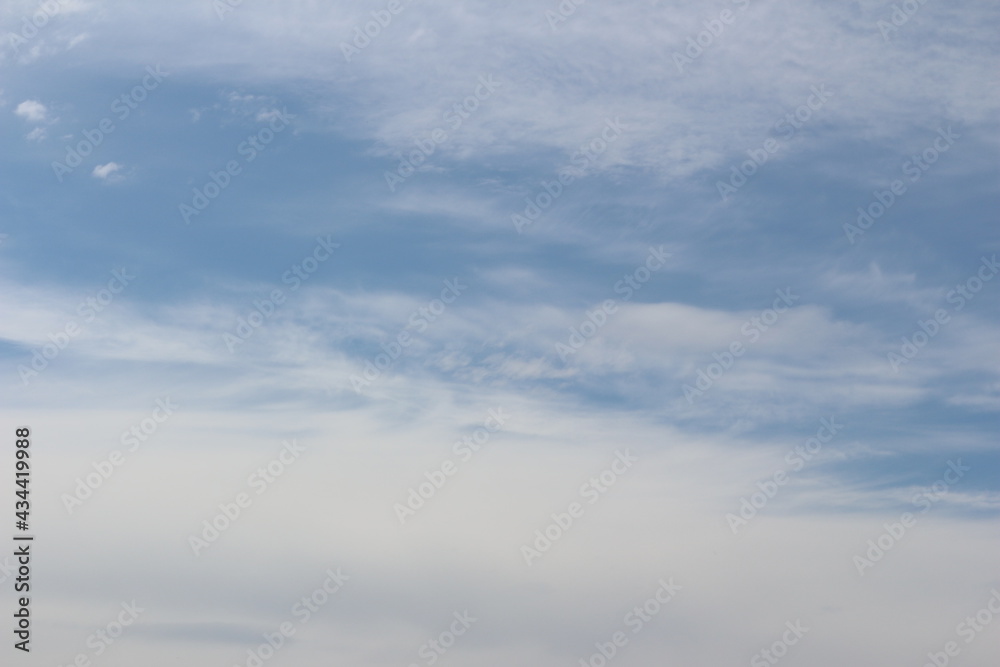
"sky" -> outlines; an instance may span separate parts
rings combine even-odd
[[[625,667],[655,665],[988,665],[1000,659],[1000,421],[1000,313],[998,5],[976,0],[634,2],[211,0],[6,0],[0,10],[0,425],[12,444],[16,428],[31,428],[32,652],[3,647],[23,665],[269,665]],[[0,557],[6,624],[15,610],[13,556]],[[14,444],[3,457],[0,491],[14,510]]]

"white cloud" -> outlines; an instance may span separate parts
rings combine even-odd
[[[45,122],[47,119],[48,110],[46,106],[37,100],[27,100],[20,103],[14,113],[30,122],[37,123]]]
[[[25,137],[30,141],[40,141],[44,140],[47,136],[47,132],[44,128],[40,127],[36,127],[30,132]]]
[[[330,656],[375,667],[406,664],[418,646],[444,629],[438,620],[467,607],[483,621],[456,648],[455,664],[575,664],[621,625],[623,613],[652,595],[661,576],[684,587],[628,648],[630,664],[731,664],[769,644],[787,620],[802,619],[811,632],[799,648],[802,665],[887,664],[911,650],[914,633],[937,637],[987,601],[998,541],[991,524],[932,509],[862,579],[851,560],[900,515],[893,509],[845,517],[829,512],[790,516],[770,504],[735,537],[724,520],[768,467],[738,442],[699,439],[634,415],[582,414],[508,394],[473,406],[445,400],[399,423],[387,422],[377,408],[296,413],[297,441],[307,449],[199,558],[192,556],[187,540],[246,484],[247,475],[274,456],[289,433],[276,429],[272,415],[209,411],[171,391],[179,410],[71,517],[55,502],[41,508],[65,582],[51,597],[52,614],[43,623],[79,623],[81,599],[98,608],[85,616],[92,627],[125,596],[154,568],[172,567],[191,587],[143,585],[139,603],[157,614],[142,622],[150,627],[183,617],[194,594],[205,617],[228,618],[249,628],[247,646],[287,617],[289,604],[319,585],[327,568],[342,567],[349,583],[303,630],[298,664]],[[105,460],[122,430],[147,416],[156,392],[129,402],[117,411],[87,410],[60,421],[47,412],[22,412],[21,419],[47,424],[54,448],[47,474],[56,493],[71,493],[96,462]],[[510,416],[506,426],[403,527],[391,509],[448,453],[447,444],[465,435],[497,404]],[[640,460],[540,559],[526,567],[518,548],[578,496],[577,489],[627,445]],[[140,624],[130,638],[132,655],[150,656],[143,664],[166,667],[168,661]],[[172,650],[195,663],[215,649],[191,632],[172,636]],[[93,578],[126,581],[103,596],[87,588],[86,572]],[[977,650],[992,651],[985,637],[962,651],[975,664],[993,664]],[[273,586],[259,576],[277,561],[290,565]],[[315,530],[316,515],[300,509],[318,507],[327,530]],[[996,506],[991,498],[960,500],[973,507]],[[245,655],[246,647],[223,645],[218,652]],[[71,654],[56,640],[40,650]],[[892,616],[906,622],[878,626],[878,619]],[[775,502],[800,493],[787,486]],[[836,487],[826,497],[834,502],[845,490]],[[110,552],[127,555],[118,562],[107,559]]]
[[[70,39],[67,45],[67,50],[74,48],[77,45],[87,40],[90,36],[86,33],[81,33]]]
[[[742,324],[759,312],[706,309],[678,303],[624,304],[600,331],[563,364],[553,346],[567,341],[569,327],[579,327],[586,309],[487,301],[465,296],[416,338],[407,352],[367,392],[371,397],[404,397],[418,387],[457,388],[514,387],[526,382],[558,380],[566,391],[586,391],[596,386],[662,415],[708,425],[749,420],[755,427],[781,423],[834,409],[839,415],[870,407],[899,408],[950,389],[940,384],[954,369],[979,368],[990,354],[989,326],[973,317],[958,320],[903,373],[893,374],[885,360],[886,338],[877,326],[852,324],[815,305],[798,305],[752,343],[741,332]],[[346,293],[317,285],[303,289],[231,356],[222,340],[255,294],[248,286],[233,304],[178,303],[152,316],[118,304],[79,336],[72,350],[82,358],[142,365],[166,359],[201,366],[204,372],[219,372],[235,380],[247,371],[249,359],[268,368],[269,386],[299,395],[327,387],[353,398],[349,377],[363,371],[367,355],[351,350],[361,341],[389,340],[406,326],[408,315],[427,301],[397,292]],[[57,313],[27,304],[67,302],[67,313],[73,299],[23,294],[11,308],[26,315],[0,330],[0,336],[32,347],[42,341],[45,331],[63,328]],[[681,390],[735,341],[745,342],[748,351],[702,396],[689,405]],[[234,385],[223,390],[237,400],[254,400],[258,389]],[[984,385],[980,394],[968,387],[962,395],[965,403],[997,396]],[[29,312],[49,323],[30,325]],[[996,375],[984,370],[989,381],[996,383]],[[505,323],[498,338],[496,322]],[[314,377],[316,368],[324,369],[321,378]]]
[[[225,21],[212,40],[176,46],[168,36],[185,35],[206,16],[203,1],[144,6],[142,14],[114,11],[103,25],[90,27],[96,49],[112,48],[102,33],[134,35],[129,57],[149,62],[169,58],[178,71],[211,72],[214,66],[241,66],[254,73],[247,86],[288,79],[317,103],[317,120],[334,131],[375,142],[375,152],[386,154],[412,148],[413,139],[438,126],[449,127],[442,114],[475,93],[480,75],[491,75],[502,83],[439,148],[440,155],[455,161],[517,151],[550,155],[560,162],[600,130],[605,118],[620,115],[627,131],[594,167],[613,168],[623,165],[650,168],[667,177],[690,175],[704,169],[726,169],[734,157],[760,144],[786,114],[806,102],[812,85],[824,84],[834,95],[775,157],[777,161],[801,148],[842,145],[845,136],[873,141],[926,141],[913,135],[913,128],[948,122],[984,127],[1000,105],[998,94],[975,83],[989,78],[996,66],[989,54],[991,9],[964,2],[961,10],[938,4],[920,9],[919,28],[884,43],[874,23],[886,16],[884,5],[755,2],[681,74],[672,60],[715,14],[710,8],[692,10],[676,2],[645,4],[587,4],[553,32],[545,18],[546,9],[530,2],[475,2],[403,12],[348,63],[339,46],[372,16],[349,3],[304,3],[292,14],[277,6],[243,3],[237,20]],[[226,102],[233,112],[258,113],[262,100],[256,95],[231,93]],[[254,47],[278,42],[288,51]],[[945,110],[933,100],[944,97],[953,100]],[[155,28],[157,39],[145,38]],[[961,30],[962,41],[950,36]]]
[[[50,502],[38,508],[64,558],[49,620],[87,633],[104,624],[107,596],[136,594],[157,616],[136,626],[130,650],[151,667],[176,663],[152,640],[188,621],[231,619],[246,647],[174,634],[181,660],[201,665],[242,655],[332,565],[351,573],[350,587],[314,620],[292,663],[323,657],[379,667],[405,663],[454,608],[475,603],[484,620],[447,658],[458,664],[575,664],[618,627],[620,612],[646,599],[658,578],[674,576],[686,588],[619,660],[624,664],[742,664],[799,614],[813,630],[793,658],[814,667],[898,662],[913,651],[913,636],[938,637],[980,603],[980,590],[995,580],[996,534],[974,514],[1000,508],[998,493],[959,485],[863,580],[850,561],[939,469],[913,479],[908,455],[989,450],[995,439],[972,426],[931,431],[899,420],[936,398],[967,409],[1000,410],[995,331],[984,293],[898,374],[890,372],[884,355],[944,298],[925,272],[886,257],[873,264],[817,265],[802,286],[802,301],[751,342],[741,327],[772,302],[749,297],[754,283],[782,287],[805,246],[789,246],[788,259],[740,276],[703,234],[657,278],[563,363],[555,350],[612,289],[620,262],[630,266],[646,252],[635,236],[610,226],[625,215],[594,207],[611,234],[574,224],[569,204],[592,189],[581,185],[526,238],[513,234],[506,198],[539,181],[520,170],[559,165],[609,117],[620,113],[628,129],[601,167],[638,166],[672,177],[728,166],[819,82],[837,92],[807,138],[826,149],[834,136],[905,146],[908,132],[947,117],[982,128],[998,97],[969,83],[983,80],[985,36],[966,25],[981,13],[961,0],[963,12],[928,3],[900,35],[883,45],[873,23],[887,11],[870,0],[834,5],[758,0],[680,77],[669,57],[729,0],[679,12],[677,3],[584,3],[554,32],[545,24],[545,7],[529,1],[414,4],[347,65],[338,47],[372,12],[343,2],[246,3],[222,24],[203,0],[114,7],[74,56],[128,67],[162,60],[211,89],[234,84],[189,117],[238,124],[268,119],[276,103],[300,104],[313,129],[354,138],[386,160],[444,122],[442,113],[474,91],[477,77],[493,73],[502,83],[422,168],[444,169],[509,160],[483,189],[410,182],[395,197],[373,197],[383,212],[507,232],[460,246],[472,289],[420,334],[362,397],[350,391],[349,379],[431,297],[412,284],[387,288],[394,264],[374,282],[346,271],[334,282],[317,275],[230,354],[224,340],[263,292],[256,281],[207,275],[202,294],[163,305],[131,290],[84,323],[78,306],[89,290],[0,281],[0,309],[20,315],[0,320],[0,337],[19,350],[8,366],[8,405],[49,407],[0,417],[41,426],[56,449],[47,473],[56,492],[71,492],[160,395],[172,395],[183,409],[71,518]],[[300,437],[310,451],[198,561],[187,550],[187,537],[238,491],[284,437]],[[834,414],[849,428],[738,536],[730,535],[724,516],[814,430],[819,414]],[[621,447],[634,447],[641,460],[540,562],[527,569],[517,551]],[[495,405],[511,414],[511,423],[405,526],[398,526],[391,508]],[[737,340],[747,352],[690,407],[680,391]],[[536,267],[514,246],[579,245],[586,253],[549,253]],[[53,111],[30,99],[15,113],[43,124],[27,136],[42,139]],[[147,573],[170,564],[191,587],[158,588]],[[294,214],[287,219],[354,232],[365,223]],[[32,357],[57,342],[70,320],[82,326],[56,358]],[[133,170],[112,161],[92,168],[92,177],[111,183]],[[593,261],[593,282],[577,284],[564,261]],[[990,664],[985,637],[962,653],[967,664]],[[14,378],[16,365],[36,363],[46,368],[25,387]],[[54,642],[38,647],[53,664],[76,647]],[[883,318],[823,302],[831,295]],[[151,245],[135,259],[158,271]],[[953,374],[973,372],[978,384],[952,382]],[[202,616],[187,620],[193,588]],[[260,576],[278,561],[286,564],[281,576]],[[664,223],[663,240],[687,238]],[[680,207],[664,222],[692,218]],[[691,294],[712,294],[716,296],[693,306]],[[894,322],[892,308],[915,313]],[[710,288],[686,290],[695,277]]]
[[[103,165],[99,165],[94,168],[92,172],[93,176],[102,180],[113,180],[115,175],[122,169],[122,165],[114,162],[110,162]]]
[[[266,122],[281,117],[281,112],[276,109],[261,109],[257,114],[255,120],[258,122]]]

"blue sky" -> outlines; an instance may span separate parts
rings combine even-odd
[[[0,360],[5,428],[29,423],[39,442],[35,503],[49,570],[39,576],[39,660],[68,664],[122,602],[141,598],[150,610],[100,659],[103,664],[167,664],[165,650],[191,664],[237,664],[288,616],[288,606],[341,566],[352,579],[269,663],[310,664],[321,657],[361,665],[425,664],[419,647],[448,627],[452,613],[474,608],[482,618],[439,660],[458,665],[579,665],[666,576],[684,588],[613,660],[623,665],[749,663],[797,618],[813,628],[782,661],[815,666],[925,661],[997,587],[999,358],[997,8],[985,2],[917,3],[905,21],[885,2],[582,3],[558,21],[559,3],[400,3],[287,2],[6,2],[0,12],[0,301]],[[519,548],[576,498],[578,487],[628,447],[640,459],[538,563],[526,563]],[[292,438],[308,448],[204,554],[191,549],[190,537]],[[510,418],[405,525],[392,510],[499,407]],[[76,510],[65,498],[165,396],[181,406]],[[958,459],[970,470],[933,492],[931,507],[881,561],[859,572],[855,559],[949,470]],[[727,517],[779,470],[789,478],[744,529],[733,532]],[[796,471],[785,455],[815,435],[823,417],[845,425]],[[995,625],[961,648],[963,664],[985,664],[997,656]],[[380,16],[385,24],[357,53],[341,47]],[[87,154],[68,173],[55,166],[81,145]],[[899,627],[873,630],[890,613]]]

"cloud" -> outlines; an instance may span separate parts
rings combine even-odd
[[[619,659],[624,664],[742,664],[795,618],[814,628],[792,658],[815,667],[902,662],[981,604],[981,591],[995,584],[995,419],[1000,403],[995,279],[959,312],[946,295],[976,272],[981,252],[999,252],[990,217],[996,198],[993,118],[1000,96],[975,84],[993,71],[997,11],[967,0],[926,6],[886,42],[874,25],[890,13],[884,4],[722,0],[685,11],[678,1],[585,3],[554,27],[545,18],[559,0],[412,4],[347,62],[340,46],[376,30],[372,10],[345,2],[243,3],[222,22],[204,0],[93,4],[93,16],[60,17],[19,52],[18,63],[40,53],[37,66],[12,69],[6,96],[26,123],[14,132],[40,142],[49,130],[61,146],[21,146],[39,169],[5,153],[16,185],[0,204],[12,228],[0,260],[0,322],[5,422],[38,424],[54,447],[46,484],[68,494],[101,469],[127,428],[144,424],[157,397],[170,396],[181,408],[69,517],[58,502],[38,505],[58,553],[52,610],[38,630],[61,639],[37,647],[53,665],[83,646],[78,639],[107,624],[120,599],[151,609],[127,640],[134,658],[151,667],[239,660],[286,619],[290,605],[320,585],[327,568],[343,566],[353,579],[285,650],[293,663],[331,659],[379,667],[408,663],[453,611],[469,608],[483,619],[448,658],[457,664],[578,664],[669,576],[685,587]],[[178,86],[122,120],[114,155],[93,152],[78,168],[102,182],[100,206],[80,206],[79,190],[38,174],[108,111],[103,91],[127,93],[148,62],[177,71]],[[237,144],[286,105],[300,117],[301,134],[270,149],[212,202],[212,225],[178,229],[176,201],[220,169]],[[854,247],[840,228],[944,124],[953,123],[963,140]],[[519,552],[620,449],[632,448],[640,462],[530,568]],[[309,450],[201,556],[188,543],[287,439],[298,438]],[[973,467],[872,571],[861,578],[851,560],[941,477],[951,456]],[[715,187],[821,84],[834,96],[789,136],[748,186],[722,204]],[[393,508],[458,452],[452,447],[499,407],[510,421],[401,527]],[[820,416],[845,427],[733,536],[726,519],[816,433]],[[555,196],[557,172],[616,115],[626,130]],[[672,60],[726,8],[748,5],[681,74]],[[941,308],[953,317],[896,373],[886,358]],[[389,192],[384,176],[439,127],[446,135],[404,184]],[[344,248],[313,275],[310,236],[329,234]],[[510,215],[541,195],[554,200],[522,235]],[[647,282],[638,273],[651,244],[674,254]],[[65,51],[83,31],[92,36],[72,52],[81,97],[65,87]],[[136,286],[114,295],[104,269],[125,262]],[[441,281],[456,276],[471,289],[437,311]],[[983,639],[962,651],[967,665],[992,662]],[[356,394],[351,378],[376,363],[382,374]],[[189,586],[161,586],[149,572],[168,567]],[[789,286],[797,298],[781,314],[767,312]],[[282,272],[293,265],[311,276],[291,289]],[[137,155],[155,179],[135,179]],[[683,386],[708,387],[689,401]]]
[[[115,180],[115,174],[121,170],[123,166],[114,162],[110,162],[106,164],[97,166],[93,169],[92,174],[95,177],[106,181]]]
[[[47,119],[48,110],[46,106],[37,100],[27,100],[20,103],[14,112],[19,116],[30,122],[37,123],[45,122]]]
[[[546,19],[546,9],[525,2],[484,3],[403,12],[359,54],[347,62],[341,48],[371,16],[348,3],[305,3],[301,12],[288,13],[276,6],[246,4],[216,31],[214,40],[177,47],[169,35],[185,35],[204,18],[204,2],[177,2],[168,11],[152,3],[142,14],[115,11],[92,29],[95,56],[115,43],[101,33],[133,35],[135,56],[148,62],[169,57],[178,70],[208,71],[237,63],[249,73],[245,81],[256,87],[278,79],[291,81],[317,102],[318,119],[331,128],[373,141],[378,154],[412,149],[413,139],[440,125],[456,103],[476,95],[480,76],[492,75],[501,87],[475,109],[437,150],[457,163],[474,156],[498,156],[515,150],[562,161],[595,136],[607,118],[619,115],[627,131],[594,166],[597,170],[627,167],[649,168],[671,180],[707,169],[726,169],[732,160],[768,137],[778,122],[809,99],[812,86],[825,85],[834,97],[773,158],[782,161],[801,149],[805,134],[820,134],[824,146],[837,146],[845,136],[864,135],[867,140],[913,140],[914,128],[940,122],[943,109],[931,100],[948,96],[947,118],[969,126],[987,124],[1000,103],[996,94],[974,84],[988,79],[994,68],[988,48],[992,35],[980,27],[991,23],[994,12],[980,3],[923,7],[920,18],[928,35],[900,34],[889,43],[880,40],[875,21],[885,18],[884,7],[855,3],[834,7],[816,1],[794,4],[755,2],[682,73],[673,60],[712,18],[712,11],[686,11],[676,2],[636,5],[587,5],[554,30]],[[226,105],[252,114],[262,106],[257,94],[230,93]],[[275,53],[248,45],[271,45],[277,38],[290,48]],[[953,31],[963,31],[963,40],[950,39]],[[157,39],[144,38],[156,26]],[[426,85],[432,71],[435,86]]]
[[[74,48],[77,45],[85,41],[89,38],[89,35],[85,33],[82,33],[70,39],[67,45],[67,50]]]

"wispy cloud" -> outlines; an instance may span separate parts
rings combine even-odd
[[[905,19],[884,2],[721,0],[702,6],[678,2],[299,2],[17,1],[0,8],[0,55],[6,107],[0,279],[0,422],[30,426],[47,449],[38,482],[87,504],[39,524],[62,578],[47,595],[37,658],[68,663],[128,600],[148,609],[121,639],[130,658],[150,667],[253,661],[302,597],[318,595],[307,629],[279,649],[291,662],[337,661],[381,667],[414,663],[463,609],[480,618],[445,656],[457,664],[577,665],[603,648],[623,664],[747,664],[798,618],[811,629],[788,657],[814,667],[915,663],[935,647],[915,645],[912,637],[945,637],[994,588],[998,496],[995,422],[1000,408],[995,216],[999,199],[996,70],[1000,6],[968,0],[923,4]],[[662,577],[685,587],[626,644],[606,644],[629,610],[646,603]],[[914,509],[914,498],[932,508],[861,578],[851,560]],[[605,475],[610,457],[628,447],[639,459],[627,476]],[[967,664],[994,664],[985,638],[961,649]],[[285,439],[305,445],[301,466],[273,461]],[[511,415],[501,431],[475,442],[486,413]],[[858,224],[859,209],[873,219],[856,244],[845,239],[844,224]],[[320,585],[339,566],[352,578],[335,596]],[[424,508],[401,527],[392,506],[402,498]],[[164,396],[182,407],[164,423],[150,416]],[[527,539],[546,556],[527,569],[519,549]],[[831,441],[818,440],[821,418],[845,425]],[[735,510],[754,518],[734,536],[725,516]],[[192,533],[212,543],[197,560],[187,546]],[[958,458],[968,467],[954,483],[938,483]]]

